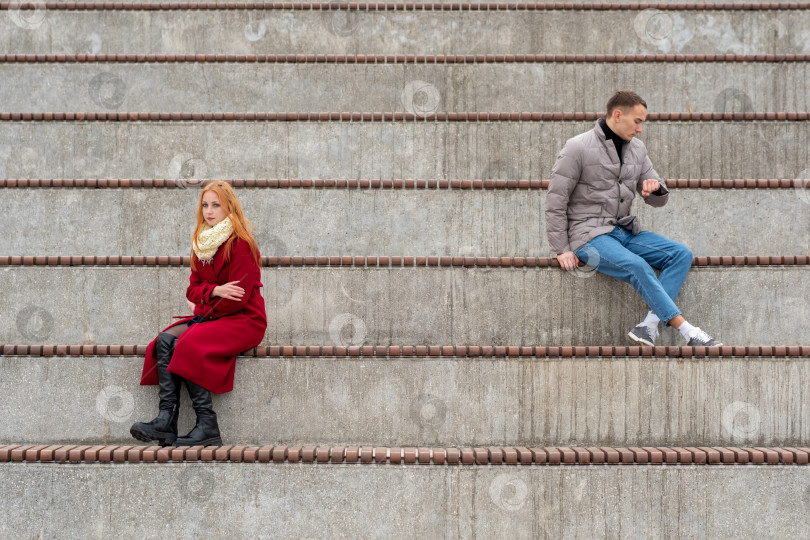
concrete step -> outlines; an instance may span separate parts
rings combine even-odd
[[[615,466],[517,467],[506,465],[473,467],[406,465],[249,464],[212,462],[208,463],[79,464],[61,463],[5,463],[0,465],[1,512],[0,533],[6,536],[63,536],[66,530],[80,537],[128,536],[136,527],[140,537],[190,536],[209,537],[333,537],[440,538],[512,537],[517,538],[670,537],[759,538],[776,536],[798,538],[810,534],[808,521],[795,516],[807,510],[806,493],[810,486],[810,468],[791,465],[727,466],[663,466],[657,465]],[[156,507],[172,519],[153,519]]]
[[[474,12],[392,11],[387,12],[270,10],[116,11],[43,11],[24,20],[11,16],[0,19],[0,53],[139,53],[172,54],[199,53],[240,54],[263,53],[310,54],[395,53],[432,54],[512,53],[517,54],[649,54],[662,53],[703,54],[810,53],[806,30],[810,25],[810,10],[691,10],[663,11],[652,9],[640,11],[569,11]],[[626,28],[623,39],[604,39],[605,28]]]
[[[165,112],[208,111],[357,111],[362,110],[423,112],[446,111],[603,111],[608,93],[594,92],[590,85],[594,80],[605,81],[605,88],[633,88],[646,99],[651,111],[734,112],[767,111],[810,111],[810,99],[799,82],[810,81],[808,63],[743,62],[545,63],[532,64],[516,63],[455,65],[451,64],[403,64],[391,65],[211,63],[139,64],[100,62],[96,63],[0,64],[0,77],[7,82],[0,89],[3,112],[104,111],[161,111]]]
[[[459,344],[522,345],[629,345],[626,334],[642,319],[648,308],[630,286],[584,268],[568,274],[556,268],[419,267],[381,268],[343,267],[276,267],[263,269],[263,295],[267,303],[268,328],[264,344],[320,345]],[[181,267],[6,267],[0,269],[7,291],[0,299],[0,342],[16,344],[145,344],[176,315],[188,313],[184,297],[189,270]],[[686,317],[728,345],[799,345],[805,342],[810,265],[797,266],[769,266],[699,267],[692,270],[677,300]],[[683,345],[682,338],[674,330],[664,329],[657,345]]]
[[[545,179],[566,139],[594,127],[592,121],[408,122],[306,122],[302,121],[230,122],[119,122],[0,122],[0,178],[180,178],[287,178],[504,178]],[[806,178],[810,160],[807,121],[658,121],[648,123],[642,136],[658,173],[671,178]]]
[[[302,189],[238,188],[242,207],[252,221],[260,249],[265,256],[315,256],[339,254],[389,253],[501,257],[512,256],[549,256],[545,227],[545,189],[438,190],[434,189]],[[199,194],[195,184],[188,189],[56,189],[33,188],[13,190],[0,217],[0,229],[15,232],[0,239],[0,254],[37,256],[73,254],[188,255],[193,224],[191,220]],[[645,229],[664,234],[689,246],[698,257],[733,254],[810,255],[810,199],[801,189],[673,189],[667,206],[657,210],[637,201],[634,209]],[[769,223],[766,233],[761,223]],[[44,222],[41,216],[53,216]]]
[[[319,356],[239,357],[233,392],[213,397],[224,443],[242,445],[304,445],[313,442],[344,445],[475,446],[801,446],[810,440],[810,415],[806,406],[810,384],[810,357],[807,346],[789,350],[802,356],[746,356],[689,356],[654,356],[651,347],[631,355],[578,356],[470,357]],[[26,444],[139,444],[128,433],[133,422],[151,420],[157,412],[157,387],[138,387],[143,356],[67,356],[0,356],[3,424],[0,428],[0,440]],[[185,433],[194,425],[193,413],[183,390],[179,431]]]

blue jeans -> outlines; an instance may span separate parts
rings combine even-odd
[[[674,302],[691,267],[693,255],[690,249],[684,245],[652,232],[644,231],[635,236],[623,228],[616,226],[612,232],[598,236],[575,251],[578,258],[599,272],[610,276],[632,285],[655,314],[665,323],[681,313]],[[653,267],[660,269],[660,275],[656,277]]]

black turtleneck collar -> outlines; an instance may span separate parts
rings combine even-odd
[[[608,126],[605,118],[604,117],[599,120],[599,124],[603,131],[607,139],[611,140],[614,144],[620,160],[620,164],[623,164],[623,145],[627,142],[611,130]]]

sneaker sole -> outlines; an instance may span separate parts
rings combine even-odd
[[[639,345],[646,346],[654,347],[654,343],[652,343],[648,341],[633,334],[632,330],[631,332],[628,333],[628,337],[635,343]]]

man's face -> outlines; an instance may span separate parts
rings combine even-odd
[[[630,141],[635,136],[642,132],[642,127],[647,115],[647,109],[643,105],[639,104],[631,108],[621,109],[615,109],[612,114],[613,124],[611,128],[618,136],[627,141]]]

